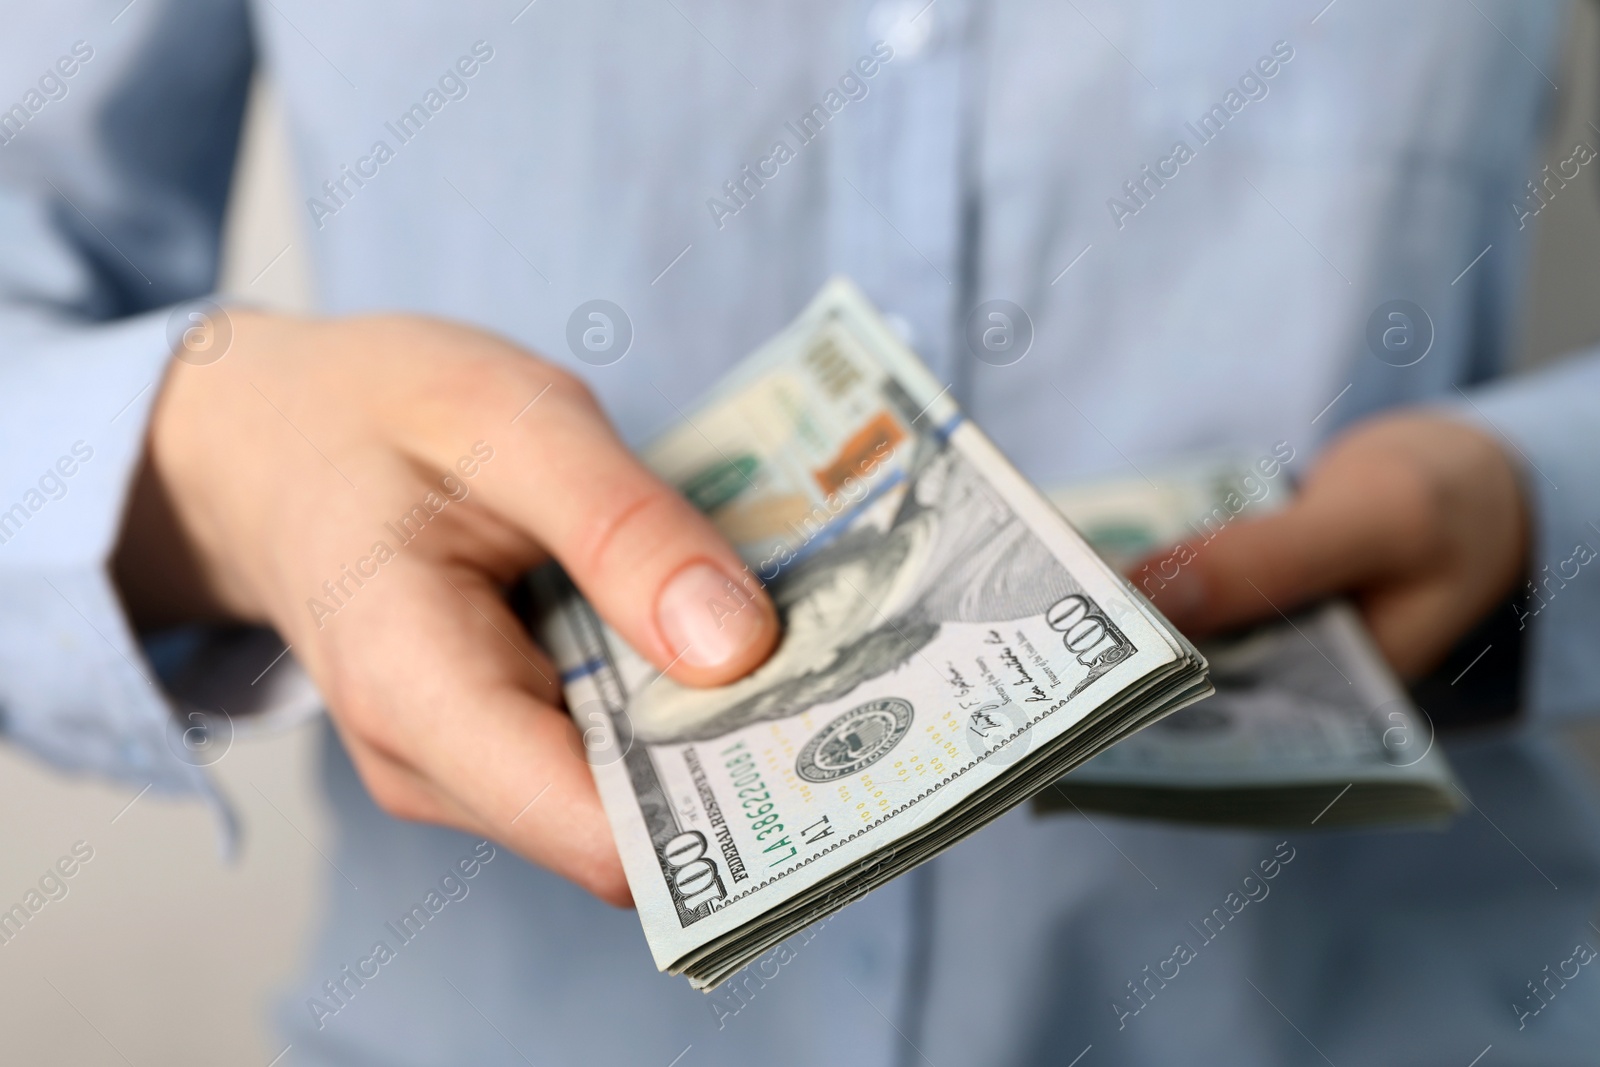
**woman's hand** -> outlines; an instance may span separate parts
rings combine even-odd
[[[1331,594],[1349,594],[1356,600],[1384,656],[1403,677],[1425,674],[1511,589],[1525,569],[1529,544],[1529,517],[1517,471],[1497,441],[1478,429],[1441,415],[1411,412],[1377,417],[1353,427],[1326,449],[1287,508],[1262,518],[1231,523],[1211,540],[1188,543],[1192,557],[1167,584],[1145,580],[1151,561],[1132,572],[1135,585],[1152,592],[1155,603],[1184,632],[1194,638],[1288,612]]]
[[[501,600],[505,583],[553,555],[609,623],[650,661],[688,685],[729,682],[759,665],[775,643],[779,628],[770,603],[733,551],[701,515],[646,470],[620,442],[588,391],[575,378],[499,338],[465,327],[413,316],[317,321],[236,311],[231,347],[220,361],[202,367],[175,361],[156,404],[146,456],[116,562],[119,585],[137,622],[149,626],[202,618],[247,620],[275,626],[317,683],[361,777],[379,805],[397,817],[439,823],[494,838],[615,904],[627,904],[629,891],[574,725],[561,709],[558,673]]]

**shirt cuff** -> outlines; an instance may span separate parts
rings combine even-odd
[[[10,355],[0,362],[0,391],[16,416],[0,421],[0,622],[0,721],[6,734],[60,768],[90,772],[160,791],[211,794],[201,765],[185,747],[184,732],[125,615],[110,570],[131,483],[142,455],[150,412],[170,358],[167,309],[99,327],[9,323],[2,342]]]
[[[1600,349],[1543,371],[1519,377],[1469,393],[1452,411],[1496,436],[1519,471],[1532,517],[1532,540],[1529,577],[1513,597],[1512,608],[1527,634],[1527,672],[1522,689],[1527,710],[1532,716],[1563,719],[1600,712],[1600,662],[1595,637],[1600,631]]]

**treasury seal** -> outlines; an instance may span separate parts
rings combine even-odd
[[[801,778],[813,782],[827,782],[857,773],[876,762],[889,752],[908,731],[913,715],[912,705],[904,699],[888,697],[862,704],[834,719],[807,743],[796,760],[796,772]]]

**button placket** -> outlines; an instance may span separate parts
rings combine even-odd
[[[948,381],[952,366],[952,325],[960,281],[963,197],[962,116],[971,64],[960,28],[966,24],[965,0],[881,0],[863,17],[864,52],[881,40],[894,49],[892,58],[882,63],[870,95],[841,130],[829,168],[831,269],[852,274],[885,311],[904,320],[917,340],[918,351],[936,375]]]

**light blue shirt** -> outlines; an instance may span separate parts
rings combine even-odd
[[[737,5],[702,0],[414,5],[66,0],[10,16],[0,52],[0,397],[0,704],[9,736],[63,766],[203,792],[204,773],[182,757],[168,700],[121,611],[106,565],[165,361],[170,306],[214,285],[217,236],[251,64],[269,69],[287,105],[320,304],[329,315],[404,308],[491,327],[585,374],[629,440],[643,442],[838,273],[853,275],[1025,474],[1047,487],[1203,450],[1290,443],[1304,460],[1339,427],[1398,403],[1438,403],[1504,438],[1534,505],[1538,599],[1518,599],[1528,624],[1523,720],[1449,743],[1474,804],[1447,832],[1222,832],[1019,811],[799,938],[710,999],[653,970],[636,920],[499,850],[406,941],[392,927],[474,851],[466,837],[389,820],[372,806],[330,734],[325,777],[338,835],[331,915],[280,1017],[296,1064],[1071,1064],[1469,1063],[1591,1063],[1600,1040],[1600,971],[1571,962],[1600,900],[1600,821],[1593,793],[1547,727],[1600,708],[1600,565],[1571,567],[1576,545],[1600,545],[1600,359],[1502,384],[1533,212],[1555,196],[1593,195],[1594,163],[1537,161],[1564,12],[1556,2],[1175,3],[1170,0],[814,0]],[[1009,367],[979,361],[964,341],[969,310],[991,298],[1021,306],[1034,332],[1029,354]],[[567,344],[568,317],[597,297],[626,309],[632,349],[609,367],[581,363]],[[1394,299],[1420,306],[1430,346],[1411,366],[1368,343],[1369,320]],[[1268,896],[1236,907],[1244,875],[1276,862]]]

